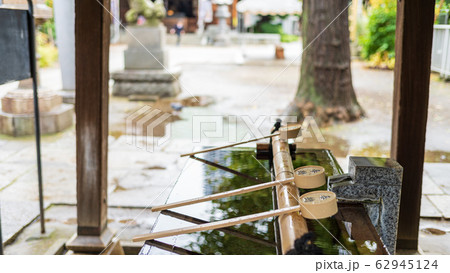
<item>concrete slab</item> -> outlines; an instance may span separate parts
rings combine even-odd
[[[35,147],[32,145],[34,144],[31,140],[33,139],[30,139],[18,140],[10,138],[11,137],[0,136],[0,162],[4,162],[9,161],[10,158],[15,156],[16,154],[25,149],[27,149],[31,147]]]
[[[21,164],[17,163],[1,163],[0,174],[0,191],[13,183],[21,176],[30,171],[34,166],[34,164],[30,163],[29,164],[23,163]]]
[[[436,255],[449,254],[450,252],[450,221],[442,220],[422,219],[420,220],[419,243],[419,248],[422,250],[423,254],[431,255],[436,254]],[[442,232],[430,232],[430,230],[435,229],[438,231],[444,231]],[[437,235],[442,234],[444,235]]]
[[[18,236],[14,243],[5,247],[5,254],[9,255],[16,254],[28,255],[33,254],[41,254],[51,255],[60,252],[62,246],[76,231],[76,206],[52,206],[46,210],[46,229],[49,231],[43,236],[40,235],[40,225],[38,221],[25,228]],[[149,210],[135,209],[108,208],[108,226],[113,230],[115,230],[117,235],[122,242],[128,243],[133,236],[149,232],[156,219],[157,213],[154,213]]]
[[[75,167],[71,168],[58,166],[58,164],[43,164],[44,200],[47,204],[60,202],[67,203],[72,203],[76,202],[76,182]],[[19,178],[15,183],[1,191],[2,200],[29,201],[38,201],[38,182],[36,169],[32,170]]]
[[[423,176],[422,193],[423,194],[445,194],[441,187],[438,186],[431,178],[427,171],[425,171]]]
[[[448,163],[425,163],[424,168],[431,178],[445,193],[446,194],[450,194],[450,164]]]
[[[34,201],[25,201],[5,200],[4,197],[5,196],[2,192],[0,195],[1,204],[2,230],[2,236],[3,242],[10,240],[14,235],[26,225],[32,221],[39,213],[39,206],[38,202]]]
[[[450,219],[450,196],[448,195],[429,195],[428,197],[430,200],[438,209],[443,215],[446,219]]]
[[[426,195],[422,195],[421,206],[420,217],[433,218],[439,218],[443,217],[442,213],[440,212],[436,206],[432,203],[430,201]]]

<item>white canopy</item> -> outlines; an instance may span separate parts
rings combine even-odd
[[[302,9],[302,3],[297,0],[243,0],[237,3],[237,11],[241,13],[245,13],[267,15],[281,15],[296,14],[300,14]]]

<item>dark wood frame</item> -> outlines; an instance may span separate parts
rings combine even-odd
[[[417,249],[420,214],[425,143],[428,107],[432,41],[434,18],[434,1],[412,0],[398,0],[397,5],[396,50],[396,62],[394,74],[394,93],[391,151],[391,157],[397,160],[404,167],[398,230],[397,249]]]

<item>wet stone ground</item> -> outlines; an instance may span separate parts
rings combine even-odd
[[[252,137],[257,131],[249,129],[248,123],[257,126],[261,134],[268,133],[276,117],[281,114],[295,94],[299,78],[299,59],[300,45],[295,43],[286,46],[286,60],[273,60],[274,50],[272,46],[256,46],[220,48],[188,46],[170,47],[171,66],[181,66],[183,70],[180,80],[183,90],[178,98],[162,100],[155,102],[132,102],[125,98],[110,97],[110,127],[108,165],[108,197],[110,226],[119,232],[121,240],[128,241],[135,234],[148,231],[157,216],[149,212],[148,206],[164,203],[187,159],[178,156],[203,145],[219,145]],[[40,238],[38,234],[39,222],[33,221],[38,216],[38,202],[34,137],[16,138],[0,136],[0,193],[3,239],[7,243],[6,254],[40,254],[56,252],[62,241],[67,240],[75,230],[76,179],[75,174],[75,132],[74,127],[55,135],[43,136],[42,151],[45,199],[49,234]],[[426,149],[427,153],[425,166],[421,216],[420,247],[424,253],[449,253],[450,231],[450,190],[450,113],[445,109],[450,103],[450,83],[442,82],[437,75],[432,75]],[[357,122],[329,127],[321,130],[326,142],[320,144],[314,139],[307,139],[301,145],[305,147],[329,148],[337,158],[342,167],[347,170],[347,155],[389,156],[391,130],[393,71],[368,70],[361,61],[354,60],[352,66],[353,84],[360,102],[367,114],[366,118]],[[166,141],[161,141],[161,137],[127,136],[126,119],[138,110],[147,106],[173,114],[166,127],[157,128],[159,135],[171,135]],[[59,67],[55,66],[40,70],[42,88],[59,90],[61,86]],[[111,49],[110,71],[122,70],[124,45],[113,45]],[[223,131],[215,136],[207,138],[204,132],[216,130],[216,125],[206,122],[202,124],[201,131],[192,124],[205,117],[214,120]],[[17,83],[0,86],[0,96],[17,87]],[[175,113],[170,105],[175,102],[186,106],[180,111]],[[202,98],[200,105],[191,99],[191,94]]]

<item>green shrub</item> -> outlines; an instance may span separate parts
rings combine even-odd
[[[279,34],[283,34],[283,30],[281,24],[273,24],[269,22],[263,22],[257,27],[259,27],[257,31],[261,33],[266,33]]]
[[[284,33],[283,29],[281,24],[273,24],[269,22],[263,22],[259,24],[258,24],[256,30],[255,28],[255,32],[259,33],[263,33],[280,34],[281,39],[281,42],[286,43],[294,42],[299,40],[299,36]]]
[[[37,44],[37,53],[38,53],[40,57],[39,62],[39,67],[43,68],[44,67],[48,67],[52,65],[57,61],[58,57],[58,51],[56,47],[50,42],[49,41],[48,35],[45,34],[41,32],[37,32],[36,38]]]
[[[286,43],[294,42],[299,40],[299,36],[290,34],[286,34],[284,33],[282,34],[281,35],[281,42]]]
[[[369,60],[375,55],[379,56],[383,56],[383,59],[388,62],[395,57],[395,39],[396,17],[396,0],[380,0],[377,4],[372,6],[369,12],[369,19],[367,25],[367,30],[364,36],[360,39],[362,50],[361,55],[364,59]]]

